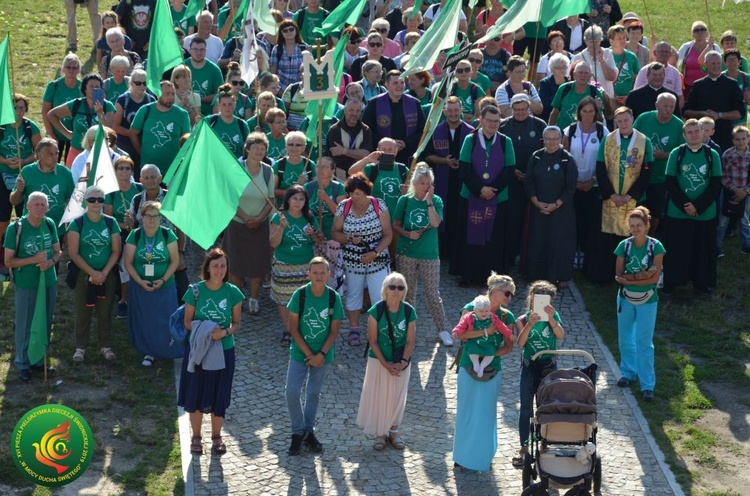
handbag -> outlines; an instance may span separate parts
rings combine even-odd
[[[169,328],[171,337],[170,346],[176,345],[183,346],[189,333],[188,329],[184,326],[185,307],[184,303],[174,311],[170,317]],[[199,291],[197,285],[195,284],[189,286],[193,293],[195,301],[196,307],[198,303]]]
[[[624,286],[621,290],[621,295],[630,303],[637,306],[645,303],[650,300],[654,293],[653,289],[646,291],[638,292],[640,291],[628,291]]]
[[[493,379],[497,375],[499,371],[491,366],[485,367],[482,377],[478,377],[477,373],[473,369],[470,365],[464,368],[473,379],[479,382],[487,382]]]
[[[389,336],[391,342],[392,352],[392,363],[399,363],[403,361],[404,355],[405,346],[395,347],[395,338],[393,330],[393,325],[391,321],[389,313],[386,308],[384,312],[387,320]]]

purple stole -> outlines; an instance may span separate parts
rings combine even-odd
[[[483,246],[491,239],[497,206],[497,197],[488,200],[470,195],[468,201],[467,232],[467,243],[470,245]],[[482,131],[478,130],[473,137],[472,166],[474,173],[481,181],[484,187],[490,185],[502,172],[504,168],[504,153],[500,144],[500,139],[505,139],[504,135],[495,132],[494,141],[490,149],[489,162],[485,149],[481,146],[479,135]]]
[[[376,114],[377,134],[385,137],[392,137],[392,115],[389,95],[386,93],[375,98],[376,110]],[[401,98],[406,126],[406,136],[410,136],[417,130],[418,120],[418,105],[419,101],[413,97],[404,94]]]
[[[436,127],[432,137],[433,141],[433,147],[436,155],[443,158],[450,154],[450,149],[451,137],[447,122],[442,122]],[[435,179],[434,184],[435,188],[435,192],[443,201],[444,212],[448,207],[448,188],[450,168],[447,164],[435,164]],[[462,143],[464,137],[473,131],[472,127],[462,120],[455,132],[459,134],[459,143]],[[444,232],[447,224],[443,221],[438,228],[438,232]]]

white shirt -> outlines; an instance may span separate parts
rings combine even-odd
[[[221,39],[211,33],[208,39],[206,39],[206,53],[205,57],[215,63],[217,63],[223,52],[224,47]],[[193,34],[186,37],[183,42],[183,47],[189,51],[190,47],[190,43],[197,34]]]
[[[602,64],[604,63],[614,71],[617,77],[618,71],[611,49],[603,49],[603,59],[597,59],[596,64],[593,63],[593,59],[587,49],[574,56],[572,62],[578,60],[582,60],[586,62],[591,66],[592,70],[591,82],[594,83],[598,82],[601,86],[603,91],[611,98],[614,98],[614,81],[610,81],[605,78]]]
[[[595,176],[598,151],[601,144],[596,131],[596,124],[588,134],[583,132],[580,125],[576,125],[576,134],[569,136],[571,126],[566,127],[563,131],[564,135],[569,138],[570,146],[570,153],[574,159],[578,170],[578,182],[584,182],[588,181]],[[605,124],[603,132],[603,136],[607,136],[609,132]]]

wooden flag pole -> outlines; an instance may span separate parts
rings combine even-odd
[[[644,11],[651,33],[652,38],[656,37],[655,36],[655,33],[650,18],[646,4],[646,0],[643,0],[644,7]],[[656,47],[651,47],[652,50],[656,49],[654,48]]]

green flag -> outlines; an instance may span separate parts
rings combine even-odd
[[[427,131],[424,135],[417,149],[413,155],[413,158],[418,157],[423,151],[441,120],[443,108],[446,100],[450,94],[455,81],[452,71],[446,74],[441,81],[433,91],[432,96],[432,100],[429,113],[426,120],[426,125]]]
[[[411,19],[416,16],[417,12],[421,13],[421,8],[423,4],[423,0],[416,0],[409,17],[409,19]]]
[[[153,20],[146,66],[147,78],[147,86],[157,97],[161,96],[160,83],[164,72],[182,63],[183,59],[183,53],[173,26],[168,0],[157,0]]]
[[[45,356],[47,348],[48,342],[47,304],[46,299],[46,284],[45,271],[40,271],[40,276],[35,304],[31,324],[28,351],[29,362],[33,365],[37,363]],[[46,223],[46,218],[41,221]],[[54,270],[50,268],[46,270]]]
[[[509,8],[487,32],[477,43],[481,43],[507,32],[515,31],[527,23],[538,23],[543,27],[550,26],[560,19],[568,16],[591,12],[588,0],[508,0],[513,3]]]
[[[221,232],[225,229],[236,213],[240,198],[252,179],[207,123],[201,120],[171,165],[165,179],[169,186],[161,211],[174,225],[205,249],[209,249]]]
[[[9,72],[9,36],[6,36],[4,40],[0,43],[0,125],[12,124],[16,121],[13,98],[10,81]]]
[[[185,13],[184,17],[188,19],[192,18],[195,19],[200,12],[205,8],[205,4],[204,0],[189,0],[186,13]]]
[[[323,120],[332,118],[335,112],[337,99],[335,97],[322,100],[311,100],[308,104],[305,111],[310,120],[306,134],[307,140],[312,143],[311,147],[314,148],[317,146],[318,109],[318,105],[323,104]],[[345,56],[345,48],[349,39],[348,33],[341,38],[334,49],[333,57],[334,79],[334,87],[337,91],[340,86],[342,76],[344,68]]]
[[[255,2],[253,9],[254,18],[260,30],[266,33],[273,35],[277,33],[278,26],[274,18],[271,13],[268,2],[265,0],[254,0]]]
[[[448,0],[441,10],[437,17],[410,51],[410,55],[400,78],[404,79],[408,75],[413,74],[431,69],[441,50],[456,45],[456,38],[458,31],[462,4],[462,0]]]
[[[313,31],[323,39],[332,32],[338,30],[342,30],[347,25],[351,25],[356,26],[364,8],[367,2],[366,0],[343,0],[326,18],[321,27],[317,27]]]

